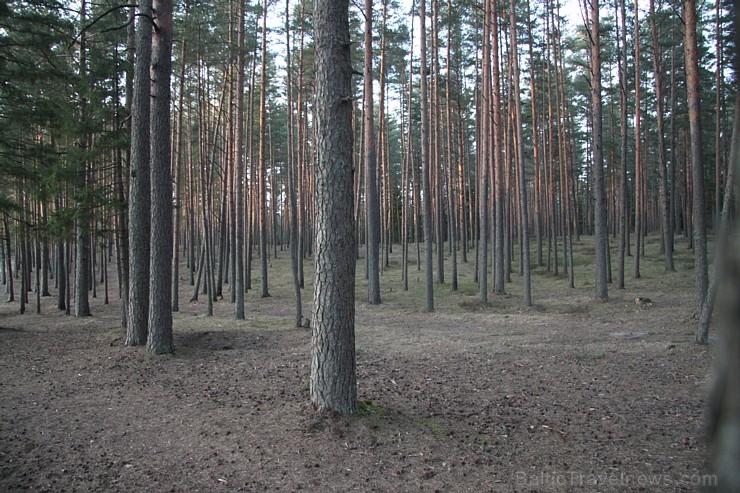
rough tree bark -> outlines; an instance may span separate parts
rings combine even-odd
[[[152,95],[150,136],[151,140],[151,216],[148,337],[146,346],[149,351],[156,354],[172,353],[174,349],[172,329],[172,292],[173,226],[171,160],[170,85],[172,62],[172,0],[153,0],[153,7],[155,28],[153,32],[151,65]]]
[[[315,276],[310,394],[312,403],[317,410],[348,414],[357,412],[357,394],[355,356],[355,230],[353,212],[353,182],[352,97],[348,0],[316,0],[314,7],[314,36],[315,42],[317,153],[315,177],[316,239]]]
[[[148,333],[150,236],[150,90],[151,37],[152,31],[152,0],[141,0],[138,5],[139,14],[136,35],[136,56],[134,68],[134,86],[131,119],[131,149],[129,205],[129,226],[128,230],[130,251],[129,274],[129,303],[126,346],[140,346],[146,343]]]

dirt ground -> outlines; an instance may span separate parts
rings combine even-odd
[[[697,491],[714,479],[707,474],[704,405],[715,350],[693,344],[694,308],[692,261],[684,242],[677,245],[676,273],[662,274],[662,259],[649,248],[641,279],[628,278],[626,291],[610,285],[610,302],[593,301],[592,241],[585,237],[576,254],[576,289],[569,289],[566,276],[555,277],[538,267],[533,276],[534,307],[523,308],[519,274],[513,273],[507,296],[492,296],[488,307],[477,301],[471,264],[461,266],[460,292],[452,293],[448,284],[436,287],[437,311],[423,314],[423,275],[411,264],[411,292],[402,292],[397,257],[381,278],[384,304],[377,307],[364,304],[366,285],[358,282],[357,345],[360,416],[330,419],[313,414],[308,401],[310,330],[293,328],[294,301],[287,275],[289,262],[287,251],[270,264],[271,299],[247,294],[247,321],[234,321],[229,301],[216,302],[214,317],[205,317],[204,298],[188,304],[193,289],[182,276],[180,312],[175,315],[175,355],[154,357],[141,348],[125,348],[115,284],[110,285],[111,304],[102,304],[102,285],[92,303],[93,318],[77,319],[57,312],[53,298],[44,298],[41,314],[17,315],[17,303],[0,305],[0,491],[91,492],[345,491],[384,492],[566,492]],[[304,312],[310,315],[311,272],[307,261]],[[635,305],[637,296],[652,298],[650,306]]]

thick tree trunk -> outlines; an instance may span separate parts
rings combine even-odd
[[[712,275],[710,279],[706,301],[701,307],[697,337],[698,341],[708,341],[708,333],[721,276],[723,272],[723,262],[728,253],[728,237],[730,233],[732,214],[735,198],[735,183],[738,164],[740,160],[740,92],[735,98],[733,131],[731,141],[730,162],[735,164],[728,167],[723,205],[717,235],[715,241],[715,253],[712,268]]]
[[[740,492],[740,230],[737,223],[731,232],[725,231],[730,237],[717,240],[727,241],[724,256],[718,247],[715,259],[715,274],[712,284],[716,284],[715,280],[718,275],[722,278],[718,304],[722,315],[723,341],[718,350],[717,363],[711,398],[709,399],[710,427],[709,433],[712,444],[713,465],[717,475],[717,491],[723,493]],[[733,187],[740,187],[740,122],[740,96],[736,96],[734,122],[725,194],[732,193]],[[730,206],[732,200],[725,195],[722,216],[723,223],[730,214],[730,208],[737,216],[739,208]],[[734,167],[734,184],[729,176]]]
[[[145,345],[148,335],[150,236],[150,105],[151,98],[150,75],[152,23],[152,0],[139,1],[139,13],[136,36],[136,57],[134,69],[134,88],[131,119],[131,149],[129,207],[129,241],[130,253],[129,276],[129,307],[126,345],[131,346]]]
[[[171,162],[170,85],[172,62],[172,0],[154,0],[153,5],[155,29],[153,31],[151,68],[152,90],[151,123],[151,228],[150,254],[149,330],[146,348],[154,354],[172,353],[174,349],[172,327],[172,276],[173,242],[172,180],[170,170]]]
[[[355,233],[353,211],[352,99],[348,0],[316,0],[314,8],[315,41],[317,152],[316,171],[316,259],[310,391],[312,403],[318,410],[348,414],[357,412],[357,392],[355,358]]]

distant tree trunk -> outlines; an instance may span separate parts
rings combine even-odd
[[[693,188],[693,229],[696,283],[697,295],[697,309],[700,313],[706,301],[708,286],[708,273],[704,179],[702,156],[700,90],[697,41],[697,17],[695,0],[684,0],[685,35],[684,46],[686,66],[688,108],[690,129],[690,153]],[[708,342],[706,335],[697,330],[697,342],[704,345]]]
[[[481,79],[482,83],[481,96],[478,100],[483,109],[478,111],[480,118],[478,129],[478,140],[480,144],[478,154],[478,204],[479,226],[477,255],[479,295],[482,303],[488,303],[488,238],[490,233],[489,194],[492,149],[491,148],[493,128],[491,111],[491,3],[487,0],[484,4],[483,23],[483,41],[481,67],[482,73]]]
[[[670,220],[670,198],[668,194],[668,181],[666,165],[664,134],[663,87],[663,65],[654,1],[650,0],[650,9],[653,52],[653,63],[655,75],[655,89],[657,121],[658,168],[659,202],[661,214],[661,224],[663,241],[665,271],[675,271],[673,257],[673,233]]]
[[[457,256],[459,232],[457,217],[457,197],[462,194],[462,187],[458,186],[457,167],[455,161],[452,139],[453,134],[452,103],[453,99],[451,91],[452,67],[452,7],[451,0],[448,0],[447,52],[446,56],[447,74],[445,84],[446,134],[448,177],[448,217],[450,235],[449,236],[450,247],[452,254],[452,276],[451,287],[453,291],[458,291],[458,263]],[[462,160],[462,153],[457,159]]]
[[[518,44],[516,30],[515,0],[510,0],[509,14],[511,41],[511,59],[513,63],[513,73],[515,106],[514,111],[515,123],[516,159],[518,170],[520,228],[521,234],[520,240],[522,255],[520,260],[523,276],[523,290],[525,306],[532,306],[531,287],[530,244],[529,235],[529,222],[525,167],[524,162],[523,127],[518,50]]]
[[[151,68],[152,90],[151,125],[151,236],[150,248],[149,331],[146,348],[154,354],[172,353],[174,349],[172,327],[172,288],[173,226],[171,161],[170,86],[172,63],[172,0],[153,0],[154,23],[156,27],[153,31]]]
[[[129,276],[129,307],[126,346],[140,346],[146,343],[148,334],[150,237],[150,104],[151,97],[150,75],[152,28],[152,0],[139,1],[139,13],[136,36],[136,57],[134,69],[134,87],[131,120],[131,149],[129,207],[129,241],[130,253]]]
[[[64,239],[60,238],[57,244],[57,272],[56,279],[58,284],[57,297],[57,308],[60,310],[66,310],[66,287],[67,281],[65,245]],[[12,287],[12,277],[9,278]]]
[[[607,239],[608,233],[606,213],[606,200],[604,188],[604,167],[602,133],[601,66],[601,47],[599,29],[599,0],[592,0],[591,5],[589,30],[591,43],[591,79],[593,123],[592,121],[593,149],[594,186],[594,228],[596,259],[596,298],[604,300],[608,298],[607,275]]]
[[[431,103],[430,114],[431,119],[430,128],[431,139],[430,144],[431,164],[434,180],[433,194],[435,204],[434,213],[437,261],[437,284],[444,284],[444,253],[445,249],[444,220],[443,179],[444,175],[442,149],[440,103],[440,74],[439,55],[438,0],[432,0],[432,27],[431,31],[432,45],[432,64],[431,71],[432,85],[430,99]]]
[[[26,246],[26,231],[25,219],[18,222],[19,236],[19,242],[17,250],[17,259],[18,265],[16,271],[20,276],[19,314],[24,314],[26,310],[27,298],[27,293],[29,289],[28,276],[28,252]],[[24,198],[21,186],[20,184],[18,187],[19,206],[23,212],[21,217],[25,216],[24,205]]]
[[[293,103],[292,98],[293,88],[291,58],[290,29],[290,0],[286,0],[285,20],[286,34],[286,64],[289,69],[287,75],[287,97],[288,115],[287,124],[288,146],[288,180],[289,220],[291,268],[294,288],[296,308],[295,321],[295,326],[300,328],[303,317],[302,312],[301,289],[298,271],[298,236],[299,232],[297,199],[296,192],[296,176],[295,161]]]
[[[635,247],[633,276],[636,278],[641,278],[640,266],[640,262],[642,250],[643,230],[644,226],[643,221],[645,213],[645,206],[643,202],[644,174],[643,172],[641,142],[642,137],[641,130],[641,100],[640,83],[641,79],[640,66],[640,32],[639,11],[638,4],[639,0],[635,0],[634,6],[635,24],[635,38],[634,42],[635,46],[635,239],[636,243]]]
[[[619,182],[619,252],[617,282],[618,289],[625,289],[625,258],[629,243],[628,234],[629,227],[627,177],[627,151],[628,147],[627,132],[628,119],[627,114],[627,52],[626,33],[627,29],[626,20],[626,0],[619,0],[619,16],[614,16],[621,21],[621,32],[619,28],[620,22],[617,22],[617,37],[620,43],[618,63],[620,94],[620,159]]]
[[[722,198],[722,182],[723,160],[724,153],[723,146],[722,117],[721,119],[723,104],[723,81],[724,73],[723,54],[724,44],[723,42],[722,1],[715,1],[715,22],[716,28],[715,33],[716,39],[715,58],[717,63],[715,85],[716,85],[715,98],[715,208],[714,212],[716,219],[715,226],[719,226]],[[732,166],[728,166],[728,174],[729,170]]]
[[[357,392],[355,358],[355,233],[353,212],[352,99],[348,0],[316,0],[313,15],[315,44],[317,152],[316,170],[316,259],[310,391],[312,403],[318,410],[348,414],[357,412]]]
[[[80,317],[91,316],[88,291],[89,287],[90,267],[89,261],[90,257],[90,212],[85,191],[87,185],[87,162],[83,159],[77,164],[77,183],[78,191],[83,197],[76,205],[79,213],[76,223],[76,242],[77,252],[76,256],[75,297],[75,316]],[[86,33],[82,33],[80,45],[80,78],[84,79],[86,75],[87,65]],[[80,135],[79,147],[86,151],[88,144],[88,134]],[[86,5],[86,0],[81,2],[81,24],[85,25]],[[81,108],[81,123],[85,118],[85,102],[83,101]],[[28,269],[28,266],[24,264],[24,268]],[[22,296],[25,296],[25,292],[21,292]]]
[[[185,64],[185,56],[187,43],[187,39],[183,39],[182,43],[181,60],[181,68],[178,94],[179,100],[177,118],[177,141],[175,170],[176,174],[174,181],[175,188],[174,195],[174,199],[177,205],[174,212],[175,216],[174,231],[172,273],[172,312],[179,312],[179,269],[180,257],[179,252],[181,229],[182,205],[182,165],[184,150],[184,101],[185,73],[186,69]]]
[[[11,238],[8,220],[8,215],[4,211],[3,216],[3,227],[5,235],[5,246],[7,269],[6,278],[7,276],[6,292],[8,296],[6,302],[14,302],[13,272]]]
[[[401,132],[402,147],[405,151],[404,155],[402,173],[402,225],[401,229],[402,259],[402,279],[404,292],[409,290],[409,265],[410,222],[411,212],[409,204],[412,186],[412,169],[414,165],[413,154],[412,124],[410,115],[412,88],[413,61],[410,55],[408,74],[410,75],[407,83],[405,67],[401,69],[402,85],[406,88],[405,93],[400,94],[401,100],[405,97],[407,102],[405,107],[400,103],[403,109],[402,114],[402,127],[407,133]],[[411,50],[414,44],[411,40]],[[410,38],[413,39],[413,33]]]
[[[239,2],[239,22],[237,66],[237,110],[235,172],[236,208],[234,274],[232,289],[235,303],[235,319],[240,320],[245,320],[244,257],[244,205],[245,200],[244,193],[245,184],[244,119],[245,62],[245,48],[246,32],[244,2]],[[290,67],[290,59],[288,53],[288,67]],[[290,102],[290,83],[288,97]],[[290,70],[288,70],[288,76],[290,81]]]
[[[117,246],[117,254],[120,260],[119,279],[119,294],[121,298],[121,327],[128,328],[129,298],[130,252],[129,245],[129,223],[126,190],[127,182],[120,149],[117,153],[116,180],[116,195],[118,200],[117,213],[117,228],[116,232]],[[135,62],[136,25],[135,21],[136,15],[135,0],[130,0],[131,8],[128,9],[128,22],[126,42],[127,51],[126,55],[128,66],[125,76],[125,109],[124,114],[127,118],[127,129],[129,136],[132,136],[132,104],[134,88],[134,78],[133,69]],[[126,149],[126,163],[130,169],[131,161],[131,145]],[[59,244],[63,247],[61,240]]]
[[[423,214],[425,249],[426,287],[426,309],[429,313],[434,311],[433,250],[432,241],[434,234],[432,227],[432,196],[430,176],[430,169],[431,165],[429,143],[429,107],[427,84],[428,71],[427,62],[426,19],[426,0],[421,0],[419,9],[420,25],[420,81],[421,119],[422,191],[424,198],[424,209]]]
[[[364,135],[365,184],[366,216],[367,267],[368,273],[368,304],[380,304],[379,262],[380,224],[379,202],[377,182],[377,170],[373,94],[373,67],[372,34],[373,0],[365,0],[364,55],[364,82],[363,101]]]
[[[260,129],[259,152],[259,202],[260,248],[262,298],[270,297],[268,286],[268,263],[269,253],[267,249],[267,199],[266,195],[267,169],[266,141],[267,135],[266,87],[267,83],[267,28],[266,21],[267,17],[268,1],[265,0],[263,6],[262,35],[260,94]]]
[[[533,188],[534,196],[535,233],[537,245],[537,255],[536,266],[543,266],[543,258],[542,217],[540,208],[541,200],[540,180],[541,152],[539,137],[536,80],[535,73],[535,64],[530,62],[530,85],[531,101],[532,123],[532,141],[534,170],[533,172],[534,184]],[[528,34],[529,59],[534,60],[532,26],[533,22],[531,14],[530,2],[526,1],[527,7],[528,20],[527,24]]]
[[[493,156],[494,182],[492,187],[494,198],[494,292],[498,295],[505,295],[505,273],[504,250],[506,248],[504,231],[505,211],[505,164],[502,156],[501,131],[501,110],[499,52],[498,6],[496,0],[489,0],[491,4],[491,33],[492,45],[491,49],[492,61],[492,97],[489,104],[493,104],[493,112],[491,126],[493,141],[491,149]]]

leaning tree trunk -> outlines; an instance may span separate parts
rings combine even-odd
[[[352,104],[349,17],[347,0],[316,0],[314,8],[315,41],[317,156],[315,173],[316,243],[314,302],[310,392],[312,404],[319,410],[348,414],[357,412],[357,393],[355,359],[355,263],[356,253],[353,208],[353,179]]]
[[[734,180],[738,161],[740,161],[740,151],[738,147],[740,139],[740,92],[736,96],[734,112],[734,120],[730,154],[731,162],[736,164],[728,166],[726,181],[725,193],[717,237],[715,241],[715,253],[712,268],[712,276],[710,280],[706,301],[701,307],[697,340],[708,340],[708,333],[719,284],[720,278],[723,272],[723,263],[728,251],[728,236],[731,225],[731,212],[735,198],[735,184]]]
[[[722,266],[714,271],[722,277],[722,286],[718,302],[723,319],[723,344],[718,348],[717,367],[710,400],[710,439],[713,446],[712,454],[714,468],[717,474],[717,491],[725,493],[740,491],[740,229],[736,224],[726,245],[727,255],[720,256],[719,247],[714,261]],[[740,96],[736,96],[734,121],[727,181],[725,193],[732,194],[732,187],[740,187],[740,135],[738,119],[740,119]],[[731,207],[737,218],[738,207],[731,206],[726,194],[722,215],[723,224]],[[734,181],[729,175],[734,167]]]

